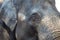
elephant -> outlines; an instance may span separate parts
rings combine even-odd
[[[59,40],[60,38],[59,36],[60,32],[59,33],[60,29],[60,24],[59,26],[60,22],[59,23],[60,19],[60,14],[57,10],[55,6],[55,0],[21,0],[24,1],[20,4],[22,5],[18,7],[22,7],[19,9],[18,16],[18,21],[16,31],[16,36],[17,40]],[[34,29],[33,30],[35,29],[35,31],[33,31],[33,32],[32,35],[31,33],[32,31],[31,32],[28,30],[26,29],[29,29],[31,30],[32,28],[30,29],[30,27],[32,26]],[[30,37],[28,34],[30,33],[32,36]],[[34,32],[35,34],[36,35],[34,36],[34,34],[33,34]],[[23,17],[20,16],[24,15],[23,16]],[[37,38],[33,38],[35,37],[36,37]],[[22,18],[23,20],[21,20]],[[27,33],[28,31],[29,33]],[[23,19],[23,18],[24,18],[25,19]],[[20,31],[19,32],[19,30],[20,30]]]
[[[9,38],[5,40],[59,40],[60,38],[60,14],[57,10],[55,6],[55,0],[4,0],[4,1],[1,7],[0,8],[0,15],[1,15],[0,19],[1,19],[0,23],[3,28],[3,31],[5,29],[7,31]],[[4,40],[3,38],[2,40]]]

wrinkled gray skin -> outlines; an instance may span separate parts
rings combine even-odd
[[[0,40],[13,40],[14,38],[13,38],[13,32],[12,32],[14,30],[17,22],[17,18],[16,17],[18,17],[16,16],[16,10],[14,6],[12,0],[4,0],[3,3],[1,3],[2,5],[0,6],[0,14],[1,16],[0,16],[0,20],[3,20],[4,21],[6,26],[3,27],[2,25],[4,25],[4,24],[1,24],[1,21],[0,21],[0,27],[2,27],[0,32],[3,34],[0,34],[0,35],[2,35],[2,36],[0,36],[1,37]],[[4,29],[4,27],[6,27],[7,28],[6,26],[8,26],[8,28],[10,28],[11,33],[9,32],[9,34],[8,34],[8,31],[9,29],[8,30]],[[3,31],[2,30],[3,30]],[[6,30],[6,31],[5,30]],[[1,32],[2,31],[2,32]]]
[[[13,0],[4,0],[0,9],[0,11],[4,12],[4,13],[1,14],[3,15],[1,19],[2,19],[11,30],[12,31],[13,31],[15,26],[17,22],[16,9],[14,6],[13,2],[11,1]],[[5,11],[3,11],[3,10],[4,10]]]
[[[58,38],[60,35],[60,13],[56,10],[55,5],[55,0],[13,0],[13,2],[10,0],[9,0],[8,4],[6,1],[7,4],[1,6],[3,7],[0,7],[4,10],[5,10],[3,15],[1,19],[2,19],[11,30],[14,30],[15,25],[17,22],[16,30],[16,34],[15,32],[16,36],[16,39],[19,40],[60,40]],[[25,18],[23,21],[22,19],[24,15],[25,17]],[[16,22],[17,16],[16,15],[18,14],[18,19]],[[21,19],[21,13],[23,15]],[[4,4],[4,3],[3,2],[3,4]],[[9,5],[9,6],[8,7],[8,5]],[[7,19],[7,20],[6,21],[6,19]],[[12,29],[12,27],[13,27],[13,28]]]
[[[19,13],[21,14],[21,13],[24,14],[26,16],[26,19],[23,21],[20,20],[20,18],[18,18],[18,24],[16,29],[16,37],[17,37],[17,40],[56,40],[55,38],[57,38],[59,36],[60,33],[59,32],[60,31],[60,22],[59,21],[60,21],[60,15],[59,12],[56,10],[56,8],[55,8],[55,0],[22,0],[23,2],[22,2],[22,5],[20,6],[21,7],[19,11],[20,11]],[[30,26],[29,25],[32,25],[32,27],[36,28],[35,30],[37,30],[38,34],[36,33],[38,35],[38,39],[34,39],[35,36],[31,36],[31,37],[27,36],[27,34],[29,34],[29,33],[25,33],[28,32],[29,30],[27,31],[27,29],[29,29]],[[35,15],[35,16],[32,16],[32,15]],[[30,18],[30,17],[32,17]],[[25,22],[27,22],[25,23]],[[27,39],[26,38],[27,37]],[[18,16],[19,17],[19,16]],[[20,22],[21,21],[21,22]],[[28,25],[28,26],[27,26]],[[26,36],[25,35],[26,35]],[[37,38],[37,37],[36,37]],[[33,39],[32,39],[33,38]]]

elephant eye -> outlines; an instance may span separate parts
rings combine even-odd
[[[29,20],[33,23],[39,23],[41,19],[40,15],[38,13],[34,13],[30,16]]]

